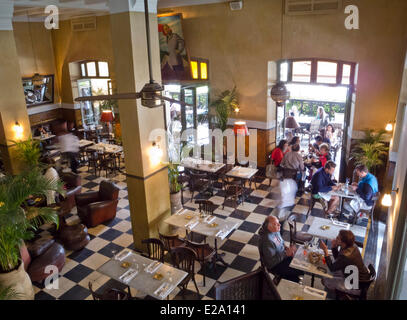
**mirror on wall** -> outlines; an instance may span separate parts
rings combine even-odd
[[[27,107],[37,106],[43,104],[54,103],[54,75],[46,75],[42,76],[36,75],[36,77],[27,78],[23,78],[22,81],[25,98]]]

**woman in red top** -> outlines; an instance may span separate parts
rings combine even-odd
[[[325,167],[326,162],[332,159],[329,153],[329,146],[326,144],[324,143],[320,145],[319,160],[322,167]]]
[[[287,140],[281,140],[278,145],[273,151],[271,155],[271,160],[272,160],[274,165],[277,167],[279,166],[286,152],[287,154],[288,150],[288,144]]]

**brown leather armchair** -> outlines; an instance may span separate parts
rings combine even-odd
[[[64,216],[69,213],[76,204],[75,199],[75,195],[80,194],[82,189],[81,182],[81,176],[77,174],[71,172],[66,173],[62,173],[60,176],[61,180],[65,183],[66,193],[65,197],[61,197],[60,208],[61,206],[60,212],[60,216]]]
[[[21,255],[24,262],[24,266],[32,281],[41,282],[50,275],[53,271],[46,270],[47,265],[55,265],[60,273],[65,263],[65,252],[64,247],[53,239],[43,237],[45,238],[40,238],[34,241],[28,242],[20,250]]]
[[[112,182],[108,181],[102,181],[99,187],[99,191],[95,191],[78,194],[75,195],[75,199],[77,207],[78,214],[84,224],[88,227],[94,227],[104,222],[115,218],[118,201],[119,188]]]

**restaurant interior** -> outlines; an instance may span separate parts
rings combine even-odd
[[[0,0],[0,300],[407,300],[407,0]]]

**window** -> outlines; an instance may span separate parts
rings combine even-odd
[[[190,63],[191,73],[192,79],[197,80],[208,80],[208,60],[199,58],[191,58]]]
[[[318,61],[317,64],[317,82],[320,83],[336,84],[337,82],[337,72],[338,64],[334,62],[330,62]]]
[[[351,70],[351,65],[347,64],[344,64],[343,67],[342,77],[342,81],[341,83],[345,85],[349,85],[350,84]]]
[[[108,63],[103,61],[84,61],[80,63],[80,67],[81,77],[84,78],[109,78],[110,76]]]
[[[311,80],[311,66],[312,62],[310,61],[295,61],[294,63],[293,61],[292,81],[297,82],[310,82]]]
[[[286,62],[284,62],[280,64],[280,81],[286,82],[288,79],[288,63]]]

